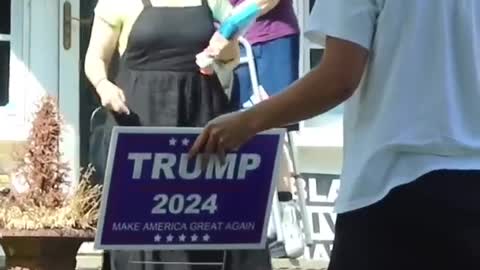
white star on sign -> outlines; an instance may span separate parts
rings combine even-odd
[[[174,236],[170,234],[167,236],[167,242],[172,242],[174,238]]]
[[[190,142],[190,140],[186,138],[185,137],[182,141],[183,146],[188,146]]]
[[[210,236],[207,234],[206,233],[203,237],[203,241],[208,242],[210,240]]]
[[[157,235],[154,236],[154,241],[156,242],[160,242],[162,238],[161,236],[157,234]]]
[[[172,137],[169,141],[169,145],[171,146],[175,146],[177,142],[177,140],[176,139]]]
[[[196,242],[198,240],[198,236],[195,234],[191,236],[191,240],[192,242]]]
[[[185,242],[186,238],[187,237],[183,234],[179,236],[179,241],[181,242]]]

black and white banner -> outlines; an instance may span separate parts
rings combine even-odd
[[[315,245],[306,248],[304,259],[321,260],[329,260],[334,238],[334,226],[336,219],[336,214],[333,213],[334,202],[335,202],[340,184],[339,175],[315,174],[303,173],[302,178],[306,184],[306,188],[307,200],[306,198],[307,211],[310,216],[312,232],[312,237]]]

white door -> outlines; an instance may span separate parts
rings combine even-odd
[[[0,122],[6,129],[0,133],[0,175],[5,174],[11,167],[10,157],[11,147],[17,143],[25,140],[28,135],[29,121],[35,109],[35,104],[41,96],[48,94],[58,98],[61,112],[65,118],[66,130],[64,141],[62,147],[65,157],[72,165],[72,179],[78,179],[78,133],[79,65],[79,22],[70,18],[78,18],[80,0],[0,0]],[[70,17],[65,19],[64,12]]]
[[[58,24],[57,20],[58,14],[58,2],[47,0],[1,0],[0,6],[0,122],[5,129],[0,132],[0,175],[7,173],[11,166],[10,148],[17,143],[25,140],[28,134],[28,121],[34,109],[34,102],[42,95],[47,93],[58,97],[58,48],[57,44],[58,36]]]

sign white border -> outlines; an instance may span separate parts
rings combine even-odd
[[[269,194],[267,207],[264,219],[261,242],[252,244],[218,244],[214,243],[210,244],[166,245],[107,245],[101,243],[101,237],[103,233],[104,220],[107,203],[109,195],[111,178],[118,137],[120,133],[154,134],[180,134],[184,133],[191,134],[200,134],[203,129],[199,128],[173,127],[133,127],[119,126],[113,128],[109,149],[105,174],[105,178],[97,228],[94,247],[95,249],[112,250],[173,250],[222,250],[245,249],[265,249],[266,245],[267,237],[266,237],[269,219],[272,205],[272,201],[279,175],[279,166],[280,158],[282,154],[283,140],[285,133],[285,129],[274,129],[260,133],[259,135],[279,135],[278,143]]]

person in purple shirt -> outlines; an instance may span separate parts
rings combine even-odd
[[[292,0],[269,0],[267,9],[262,10],[262,14],[249,28],[244,36],[252,47],[256,65],[258,81],[269,97],[277,94],[294,82],[299,78],[299,27]],[[241,65],[236,68],[232,90],[231,101],[234,108],[239,109],[253,105],[254,99],[249,70],[247,65]],[[229,0],[235,7],[247,0]],[[245,55],[243,47],[241,54]]]
[[[298,79],[299,71],[299,29],[298,22],[293,7],[292,0],[272,0],[275,5],[258,19],[248,30],[244,37],[248,40],[252,47],[256,63],[259,82],[263,87],[269,96],[277,94]],[[247,65],[240,65],[235,72],[235,78],[232,95],[232,103],[239,109],[249,102],[253,92]],[[246,0],[229,0],[234,5],[238,5]]]

